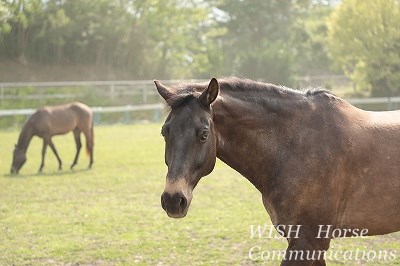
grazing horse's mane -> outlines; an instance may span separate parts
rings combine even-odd
[[[32,131],[32,124],[36,115],[37,114],[33,114],[27,121],[24,125],[19,136],[16,146],[17,147],[21,149],[26,150],[29,144],[33,134]]]
[[[260,98],[279,97],[280,98],[294,98],[300,101],[313,96],[322,95],[328,96],[328,98],[333,98],[337,99],[337,97],[327,90],[322,88],[310,88],[303,90],[298,90],[272,84],[255,81],[248,79],[242,79],[235,77],[230,77],[228,78],[223,78],[218,80],[220,85],[221,91],[223,93],[229,94],[236,98],[256,99],[255,101],[259,102]],[[174,109],[186,103],[195,98],[198,98],[202,92],[207,88],[208,83],[181,83],[174,86],[175,95],[167,101],[168,106],[170,109]],[[243,94],[244,90],[248,93]],[[259,94],[262,93],[262,97]]]

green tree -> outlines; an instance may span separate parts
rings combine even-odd
[[[3,0],[0,6],[1,32],[0,45],[1,57],[5,59],[17,60],[21,63],[60,64],[85,65],[100,67],[106,66],[109,72],[117,73],[121,72],[128,73],[127,78],[150,79],[155,77],[162,78],[189,78],[198,73],[204,75],[207,71],[209,64],[208,49],[213,46],[208,37],[214,23],[210,15],[210,7],[205,5],[203,1],[189,0],[132,0],[128,1],[114,0],[100,0],[96,1],[80,0],[69,1],[55,0]]]
[[[46,64],[64,63],[64,51],[68,36],[68,28],[70,21],[66,14],[60,1],[58,0],[48,0],[40,11],[40,20],[36,23],[36,27],[32,29],[34,32],[31,37],[28,51],[29,57],[33,59],[34,61]]]
[[[220,42],[222,42],[223,62],[225,74],[232,74],[249,77],[255,79],[263,79],[268,81],[287,85],[291,85],[291,79],[294,73],[295,48],[292,42],[294,26],[298,16],[308,8],[310,1],[306,0],[300,0],[266,1],[262,0],[246,1],[221,0],[217,5],[218,9],[222,12],[219,16],[220,25],[226,28],[227,33],[220,38]]]
[[[107,69],[109,78],[147,79],[158,78],[207,78],[211,76],[236,75],[265,80],[291,86],[291,78],[295,73],[306,74],[328,69],[324,47],[322,43],[326,30],[323,20],[318,20],[328,14],[325,9],[312,8],[327,5],[332,6],[328,0],[259,0],[245,1],[223,0],[78,0],[71,1],[58,0],[1,0],[0,5],[0,58],[23,63],[50,65],[82,65],[102,70]]]
[[[202,24],[208,20],[207,7],[200,5],[198,1],[167,0],[162,1],[154,0],[114,1],[105,0],[95,1],[76,0],[68,2],[64,7],[71,22],[69,28],[71,32],[66,46],[73,62],[95,64],[104,64],[117,71],[121,69],[130,74],[129,78],[143,79],[162,78],[190,78],[199,64],[206,56],[201,54],[202,47],[197,40],[202,38],[209,27]]]
[[[11,56],[15,57],[21,64],[27,64],[26,51],[28,48],[30,39],[33,35],[33,29],[40,20],[42,5],[43,3],[39,0],[12,0],[3,2],[3,8],[7,9],[8,16],[7,23],[11,28],[5,34],[3,44],[5,48],[1,49]]]
[[[4,39],[4,35],[9,33],[11,29],[11,27],[9,23],[9,18],[10,20],[11,15],[9,11],[9,7],[7,6],[5,2],[0,2],[0,43],[2,40],[3,37]]]
[[[369,91],[374,95],[400,95],[400,1],[396,0],[376,0],[372,1],[354,0],[345,0],[332,15],[328,24],[329,28],[328,38],[331,57],[337,68],[341,68],[356,84],[358,90],[364,90]]]
[[[300,76],[307,75],[317,75],[326,74],[331,72],[331,61],[328,55],[327,46],[327,20],[334,9],[335,8],[333,3],[325,1],[313,1],[310,5],[308,9],[301,13],[294,24],[292,44],[294,48],[295,66],[295,73]]]
[[[202,5],[197,1],[164,0],[166,1],[145,1],[140,5],[140,9],[135,5],[135,10],[140,10],[140,15],[136,15],[133,19],[135,26],[134,30],[130,39],[135,46],[139,48],[136,55],[137,59],[135,66],[141,66],[138,74],[140,78],[151,78],[157,76],[157,78],[166,78],[170,77],[179,78],[188,78],[192,77],[195,70],[201,63],[207,64],[207,57],[204,53],[204,45],[207,41],[206,34],[211,27],[209,17],[208,19],[209,11],[207,6]]]

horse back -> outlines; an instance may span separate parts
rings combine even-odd
[[[87,106],[83,104],[78,102],[68,104],[53,106],[48,106],[40,108],[36,112],[32,117],[35,127],[37,135],[41,137],[46,134],[51,135],[49,136],[64,134],[68,132],[77,128],[81,129],[82,131],[92,126],[92,113],[91,109]]]
[[[359,119],[355,118],[353,124],[349,126],[350,131],[348,144],[350,148],[350,152],[348,158],[347,169],[344,179],[344,183],[341,208],[340,212],[340,222],[345,225],[358,225],[368,229],[370,235],[389,233],[400,230],[400,117],[400,111],[382,112],[368,112],[362,111]]]

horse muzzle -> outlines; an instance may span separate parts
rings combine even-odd
[[[161,204],[162,208],[166,211],[167,215],[172,218],[182,218],[186,216],[190,204],[192,199],[192,193],[193,187],[189,186],[184,177],[177,178],[173,178],[167,177],[164,191],[161,197]]]
[[[167,215],[172,218],[182,218],[186,216],[188,209],[189,205],[189,201],[188,200],[183,194],[184,193],[178,192],[173,194],[167,193],[169,192],[164,192],[161,196],[161,204],[162,208],[166,211]]]

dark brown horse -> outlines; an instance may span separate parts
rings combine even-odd
[[[283,265],[325,265],[324,256],[292,257],[287,254],[301,254],[319,251],[326,251],[329,247],[331,239],[335,237],[360,235],[361,230],[367,235],[386,234],[400,230],[400,112],[369,112],[361,110],[324,90],[297,91],[269,84],[234,78],[213,80],[208,84],[182,84],[169,88],[155,81],[159,93],[167,102],[171,110],[162,128],[162,134],[166,141],[165,160],[168,167],[165,190],[161,197],[162,207],[170,217],[179,218],[186,216],[192,197],[192,192],[200,178],[212,172],[217,157],[246,177],[261,193],[264,205],[274,225],[286,226],[282,233],[288,239],[288,247]],[[301,226],[297,236],[289,233],[288,225]]]
[[[62,162],[53,143],[51,138],[55,135],[61,135],[73,131],[77,149],[74,161],[71,166],[71,170],[77,163],[81,147],[82,146],[80,136],[82,131],[86,138],[86,149],[90,157],[89,169],[93,163],[93,147],[94,143],[93,126],[93,115],[91,109],[87,106],[81,103],[76,102],[68,104],[53,106],[49,106],[38,109],[28,120],[23,127],[13,153],[13,159],[11,169],[11,174],[18,173],[20,169],[26,161],[26,151],[33,136],[37,136],[43,139],[42,158],[41,164],[39,170],[41,172],[45,163],[45,155],[48,144],[54,153],[58,161],[60,171],[62,168]]]

